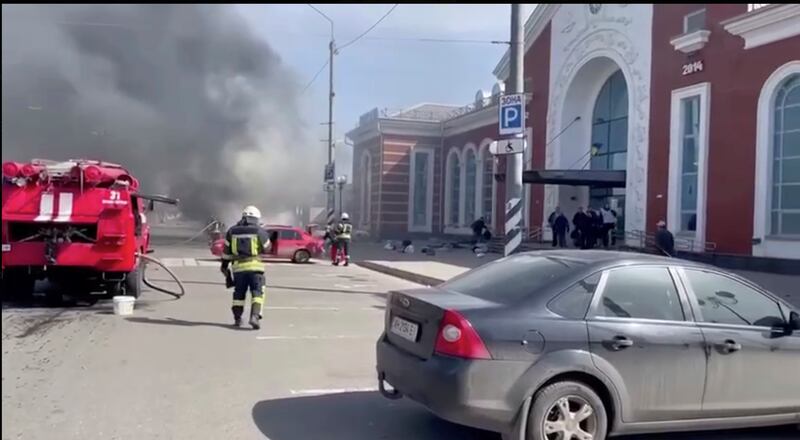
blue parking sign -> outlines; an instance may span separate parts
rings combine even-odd
[[[499,110],[499,135],[511,135],[524,133],[525,127],[525,103],[524,94],[514,94],[512,95],[504,95],[500,97]]]

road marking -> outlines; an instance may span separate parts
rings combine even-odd
[[[198,265],[197,261],[193,258],[184,258],[183,261],[183,265],[186,266],[196,266]]]
[[[313,395],[340,394],[345,393],[368,392],[373,392],[378,391],[378,387],[363,387],[359,388],[356,387],[352,388],[324,389],[289,390],[292,395],[300,395],[304,396]]]
[[[334,284],[334,288],[345,290],[370,288],[376,286],[373,284]]]
[[[159,261],[166,266],[171,267],[182,267],[184,262],[182,258],[163,258]]]
[[[342,339],[373,339],[377,337],[377,335],[312,335],[298,336],[276,335],[270,335],[268,336],[256,336],[256,340],[326,340],[335,339],[333,340]]]
[[[304,306],[267,306],[262,309],[269,310],[303,310],[324,311],[340,311],[341,309],[337,307],[326,307]]]

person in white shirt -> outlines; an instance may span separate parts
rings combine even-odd
[[[609,246],[609,236],[611,232],[615,229],[617,219],[614,211],[609,208],[611,207],[607,204],[600,210],[603,222],[602,236],[603,246],[607,249]],[[615,242],[612,238],[612,243]]]

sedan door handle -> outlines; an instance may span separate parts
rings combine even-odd
[[[718,345],[720,349],[723,354],[728,354],[736,352],[741,350],[742,348],[741,344],[735,342],[734,340],[729,339]]]
[[[611,348],[616,351],[622,350],[633,346],[634,342],[630,339],[625,336],[615,336],[612,340],[608,341]]]

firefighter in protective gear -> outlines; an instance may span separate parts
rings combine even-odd
[[[264,300],[265,290],[264,265],[261,260],[261,256],[269,251],[271,244],[268,232],[260,227],[261,212],[255,206],[248,206],[243,211],[241,221],[227,231],[223,253],[222,272],[227,275],[229,267],[233,273],[234,287],[232,309],[235,325],[240,326],[248,289],[251,294],[251,310],[249,323],[256,330],[260,328],[261,311]]]
[[[332,220],[326,225],[325,232],[323,239],[325,246],[331,258],[331,262],[335,262],[336,260],[337,251],[336,242],[334,234],[334,223]]]
[[[350,221],[348,213],[342,213],[340,222],[336,226],[334,231],[335,235],[336,250],[333,265],[339,265],[339,255],[344,254],[344,265],[348,267],[350,259],[350,252],[349,254],[352,229],[352,225]]]

